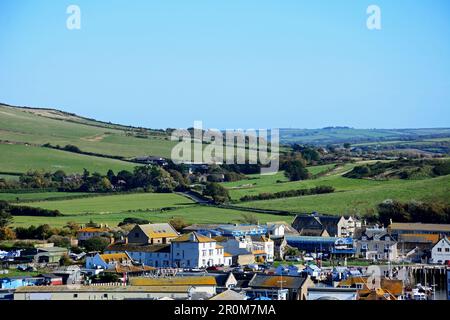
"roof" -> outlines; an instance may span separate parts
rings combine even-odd
[[[431,243],[434,244],[438,242],[440,238],[439,234],[427,234],[413,233],[411,234],[400,234],[399,237],[399,241],[404,242],[427,243]]]
[[[141,266],[129,265],[125,266],[121,265],[117,265],[113,268],[115,269],[109,269],[104,272],[113,273],[119,273],[117,274],[127,273],[140,272],[153,271],[157,269],[157,268],[152,267],[148,266]]]
[[[162,252],[169,253],[170,251],[170,244],[157,244],[151,245],[145,244],[145,245],[123,244],[112,244],[105,249],[105,251],[115,251],[122,252],[120,251],[135,252]]]
[[[450,224],[436,224],[414,223],[398,223],[394,222],[389,225],[390,230],[396,230],[417,231],[426,231],[445,232],[450,232]]]
[[[174,228],[168,223],[160,223],[156,224],[152,224],[136,225],[136,227],[141,229],[146,235],[147,237],[152,238],[161,238],[176,237],[179,235],[178,234]]]
[[[297,289],[301,287],[304,283],[306,279],[305,277],[297,276],[278,276],[270,275],[256,274],[250,281],[248,285],[249,287],[260,288],[279,288],[281,287],[285,289]]]
[[[199,233],[195,232],[191,232],[180,236],[177,238],[170,240],[173,242],[193,242],[204,243],[211,242],[215,242],[217,241],[213,239],[206,236],[200,235]]]
[[[254,242],[271,242],[273,241],[269,238],[263,235],[254,235],[250,236],[250,237],[253,243]]]
[[[131,278],[130,281],[131,285],[138,286],[173,286],[186,285],[199,286],[203,285],[210,286],[216,286],[217,284],[215,277],[211,276],[176,276],[178,277],[162,278]]]
[[[110,229],[106,228],[102,228],[88,227],[84,227],[86,228],[82,228],[77,231],[79,233],[83,232],[90,233],[101,233],[110,232]]]
[[[384,278],[380,278],[380,286],[383,290],[387,290],[391,294],[395,296],[400,296],[403,292],[403,280],[396,280]],[[342,281],[337,285],[340,287],[351,287],[357,284],[363,284],[362,292],[369,291],[371,290],[367,286],[368,277],[358,276],[350,277]]]
[[[183,231],[197,231],[204,230],[215,229],[219,227],[221,225],[219,224],[194,224],[183,228]]]
[[[229,289],[227,290],[222,292],[211,298],[209,299],[212,300],[246,300],[246,295],[244,294],[239,293],[235,291]]]
[[[225,256],[223,257],[230,257],[234,256],[230,253],[226,252],[225,251],[223,255]]]
[[[359,300],[397,300],[395,296],[388,290],[387,290],[380,288],[376,288],[378,289],[370,290],[362,290],[358,291]]]
[[[132,259],[125,253],[112,253],[110,254],[103,254],[99,255],[101,259],[107,263],[113,262],[117,262],[128,261]]]
[[[317,229],[321,230],[326,229],[330,236],[336,236],[338,232],[337,224],[343,218],[342,216],[314,215],[297,215],[292,223],[292,225],[296,230],[300,232],[304,229],[312,230],[313,229]]]
[[[29,293],[38,292],[42,293],[65,292],[175,292],[180,293],[189,292],[191,286],[187,285],[171,286],[102,286],[72,286],[60,285],[58,286],[25,286],[17,288],[15,292],[18,293]]]

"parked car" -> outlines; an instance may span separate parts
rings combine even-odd
[[[297,256],[285,256],[285,260],[287,261],[291,261],[300,262],[301,260],[301,258]]]

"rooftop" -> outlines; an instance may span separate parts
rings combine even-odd
[[[31,293],[38,292],[42,293],[65,292],[156,292],[182,292],[189,292],[190,287],[189,285],[169,286],[71,286],[62,285],[58,286],[28,286],[20,287],[16,289],[16,293]]]
[[[204,243],[211,242],[215,242],[217,241],[213,239],[206,236],[204,236],[196,232],[191,232],[180,236],[179,237],[172,240],[172,242],[193,242]]]
[[[145,245],[123,244],[112,244],[105,249],[105,251],[117,251],[138,252],[170,252],[170,244],[163,244]]]
[[[135,286],[170,286],[191,285],[196,286],[203,285],[216,286],[216,281],[215,277],[211,276],[177,276],[178,277],[162,278],[131,278],[130,283]]]
[[[414,223],[398,223],[394,222],[389,225],[390,230],[398,230],[419,231],[426,231],[445,232],[450,232],[450,224],[436,224]]]
[[[159,238],[176,237],[179,235],[178,234],[174,228],[168,223],[159,223],[155,224],[151,224],[137,225],[137,227],[141,229],[149,238]]]

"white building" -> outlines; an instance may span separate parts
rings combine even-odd
[[[432,263],[439,264],[443,264],[447,261],[450,261],[450,241],[447,237],[443,237],[438,243],[437,241],[436,245],[432,248],[431,253],[431,259]]]
[[[130,256],[125,252],[119,252],[121,253],[101,254],[97,254],[93,256],[88,256],[86,259],[86,269],[112,269],[118,266],[132,266],[132,260]]]
[[[172,262],[174,267],[195,268],[201,268],[218,265],[225,265],[224,254],[224,248],[217,244],[216,240],[199,234],[196,232],[192,232],[171,240],[171,248]]]
[[[170,267],[172,265],[171,261],[170,244],[143,245],[123,244],[113,244],[105,249],[105,253],[116,253],[125,252],[135,261],[148,266],[159,268],[163,267],[164,268]]]

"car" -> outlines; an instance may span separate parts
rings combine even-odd
[[[287,261],[291,261],[300,262],[301,260],[301,258],[296,256],[286,256],[285,259]]]
[[[220,266],[211,266],[205,269],[208,271],[222,271],[224,268]]]

